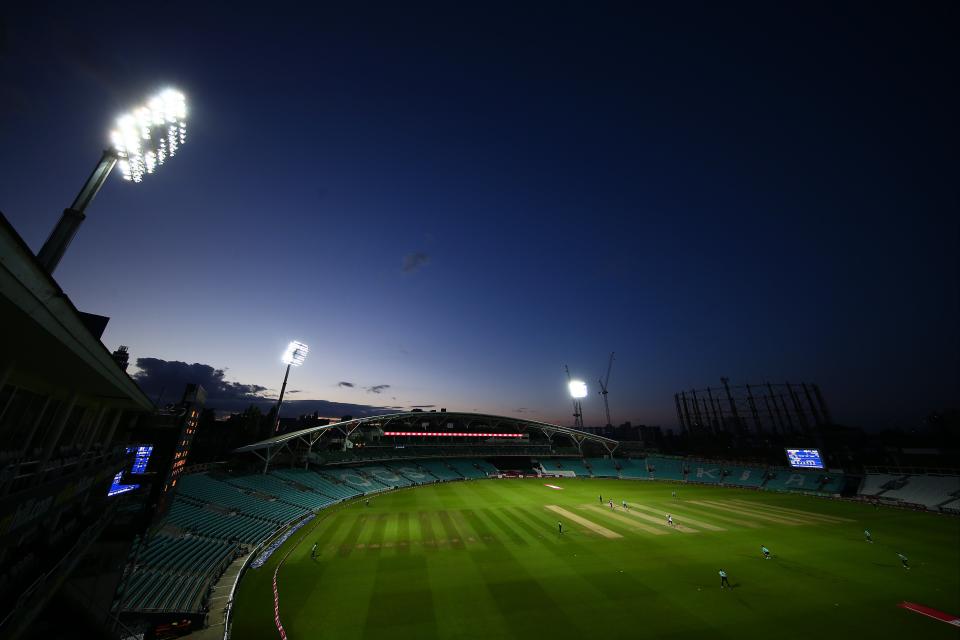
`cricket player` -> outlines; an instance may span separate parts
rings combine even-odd
[[[672,497],[675,501],[677,498],[677,493],[678,492],[674,491],[672,493]]]
[[[672,527],[674,524],[671,514],[667,514],[667,524]]]
[[[603,500],[602,498],[602,494],[599,495],[599,500],[602,505]]]
[[[765,559],[769,559],[771,558],[769,549],[761,544],[761,550]]]
[[[562,536],[563,531],[562,526],[562,522],[558,522],[558,531]]]
[[[898,552],[897,555],[899,558],[902,564],[903,568],[907,569],[909,571],[910,567],[908,563],[908,558],[903,554]]]
[[[365,504],[368,508],[370,506],[370,502],[369,498],[366,498],[365,500]]]
[[[609,500],[609,506],[611,510],[614,510],[615,508],[613,503],[611,498],[611,500]]]
[[[318,542],[315,542],[312,547],[311,550],[311,558],[315,558],[316,551],[318,546]]]
[[[628,510],[628,506],[625,500],[622,501],[622,506],[624,510]]]
[[[872,536],[869,530],[865,529],[864,531],[865,541],[869,543],[873,543]]]
[[[721,579],[721,588],[728,587],[732,587],[728,580],[727,573],[723,570],[719,570],[719,575]]]

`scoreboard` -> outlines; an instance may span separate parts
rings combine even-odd
[[[820,469],[824,468],[823,462],[820,453],[818,449],[786,449],[787,458],[791,467],[797,468]]]

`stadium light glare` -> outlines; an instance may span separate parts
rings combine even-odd
[[[283,355],[282,360],[283,363],[291,366],[302,366],[310,349],[306,344],[296,341],[291,341],[288,345]]]
[[[583,398],[587,396],[588,392],[586,383],[580,380],[571,380],[568,385],[571,397],[577,399]]]
[[[140,183],[145,174],[151,174],[169,158],[174,156],[186,140],[186,118],[187,114],[186,99],[180,91],[168,88],[150,98],[145,105],[140,106],[118,117],[116,121],[116,127],[110,134],[112,149],[116,157],[124,180]]]
[[[49,274],[53,274],[84,219],[86,209],[100,190],[115,166],[119,164],[122,177],[127,181],[140,182],[145,174],[152,173],[174,155],[186,141],[186,123],[187,109],[185,95],[174,89],[165,89],[149,99],[146,104],[118,117],[115,129],[110,132],[110,147],[104,150],[100,160],[71,205],[66,209],[36,257]]]
[[[280,418],[280,412],[288,380],[291,367],[299,367],[304,363],[309,350],[307,345],[298,341],[290,341],[282,358],[283,363],[287,365],[285,374],[276,407],[276,412],[273,429],[275,433],[279,430]]]

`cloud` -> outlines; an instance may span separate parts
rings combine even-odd
[[[529,410],[528,409],[524,407],[522,407],[515,409],[515,412],[518,413],[525,413]]]
[[[185,387],[189,383],[200,384],[206,391],[209,400],[241,400],[246,401],[263,399],[267,388],[261,385],[232,382],[225,379],[225,370],[215,368],[210,365],[198,363],[189,364],[181,361],[168,361],[156,358],[138,358],[136,364],[138,371],[133,377],[147,396],[154,400],[163,393],[162,401],[170,402],[179,401]]]
[[[176,402],[180,400],[185,387],[189,383],[199,383],[207,392],[207,407],[225,413],[240,411],[253,404],[266,413],[277,402],[267,394],[268,388],[255,384],[246,384],[225,380],[225,371],[206,364],[170,361],[154,358],[138,358],[137,364],[138,371],[132,376],[150,400],[156,400],[162,391],[162,403]],[[366,417],[395,412],[390,407],[334,402],[320,399],[284,400],[281,415],[285,418],[317,412],[324,416],[334,416],[351,415],[355,417]],[[287,394],[302,392],[304,390],[288,390]]]
[[[351,382],[345,381],[341,381],[339,382],[338,383],[338,387],[354,388],[355,384]]]
[[[368,393],[380,394],[385,390],[390,388],[391,385],[387,384],[379,384],[381,385],[376,385],[366,388]]]
[[[416,271],[428,263],[430,259],[429,255],[423,252],[416,252],[404,255],[402,266],[402,271],[407,273]]]
[[[434,404],[428,404],[424,405],[410,405],[411,408],[434,408],[437,406]]]

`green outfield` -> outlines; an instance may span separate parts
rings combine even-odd
[[[278,573],[280,619],[290,640],[384,638],[546,638],[815,638],[958,638],[958,628],[896,606],[904,600],[960,615],[960,519],[794,495],[641,481],[528,479],[455,482],[402,490],[328,509],[291,538],[262,568],[248,571],[239,586],[234,606],[233,639],[279,638],[274,622],[272,579],[277,564],[287,556]],[[720,589],[719,569],[727,571],[733,589]],[[907,554],[912,569],[903,569],[896,552]],[[863,528],[871,529],[874,544],[864,542]],[[761,544],[772,550],[772,560],[763,560]],[[312,543],[318,542],[317,558],[311,559]],[[598,497],[615,501],[615,512]],[[665,524],[669,512],[676,526]]]

